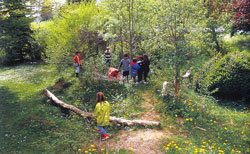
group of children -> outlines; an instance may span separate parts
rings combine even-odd
[[[126,78],[127,82],[129,81],[130,68],[131,70],[131,76],[134,81],[134,83],[138,83],[142,82],[143,75],[144,77],[144,81],[146,84],[149,71],[149,68],[150,62],[147,55],[145,54],[142,56],[137,57],[139,58],[133,58],[131,64],[129,59],[128,54],[124,54],[124,58],[121,61],[119,65],[118,69],[112,68],[112,66],[109,70],[110,76],[110,78],[114,77],[118,78],[119,71],[120,71],[122,67],[123,71],[123,82]],[[137,82],[136,79],[137,75],[138,77]]]
[[[149,74],[149,68],[150,62],[147,55],[145,54],[142,56],[137,57],[139,58],[133,58],[131,64],[128,54],[124,54],[124,57],[120,62],[118,69],[110,67],[109,69],[110,77],[111,78],[115,76],[118,80],[119,72],[122,68],[123,72],[123,82],[126,78],[128,83],[129,79],[129,73],[136,84],[142,82],[142,78],[144,77],[144,82],[147,82],[148,72]],[[95,107],[94,114],[94,116],[97,122],[97,131],[100,131],[102,135],[101,140],[105,140],[109,138],[109,137],[105,129],[105,127],[109,125],[111,108],[109,103],[104,99],[104,95],[102,92],[98,92],[97,95],[97,103]],[[81,65],[81,63],[80,52],[76,52],[76,54],[74,58],[74,64],[76,68],[76,77],[79,77],[79,73]],[[105,62],[110,65],[111,61],[111,57],[109,52],[109,48],[108,47],[106,52],[105,50]],[[137,82],[136,79],[137,75],[138,77]],[[131,75],[130,73],[131,70]]]

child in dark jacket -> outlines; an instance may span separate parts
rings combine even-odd
[[[143,58],[144,58],[143,67],[144,81],[147,82],[148,74],[150,70],[149,66],[150,64],[150,60],[149,60],[147,55],[145,54],[144,53]]]
[[[130,60],[128,58],[128,54],[124,54],[124,59],[121,60],[118,70],[120,70],[122,66],[123,70],[123,82],[126,77],[127,79],[127,83],[129,80],[129,74],[130,64]]]
[[[138,71],[138,70],[140,67],[137,63],[137,59],[135,58],[133,58],[133,62],[131,64],[131,76],[134,81],[134,84],[136,82],[136,78]]]
[[[139,56],[138,58],[138,62],[137,63],[140,67],[138,70],[138,82],[141,82],[142,80],[143,72],[144,66],[143,68],[144,63],[143,60],[143,56]]]

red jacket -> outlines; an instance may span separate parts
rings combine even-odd
[[[114,77],[117,79],[118,79],[119,74],[118,69],[111,67],[109,69],[110,76],[109,77],[111,80],[113,76]]]
[[[74,63],[77,63],[78,65],[79,67],[81,63],[81,59],[80,56],[76,55],[74,58]]]

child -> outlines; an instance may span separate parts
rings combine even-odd
[[[133,58],[133,62],[131,64],[131,77],[133,78],[134,82],[135,84],[136,82],[136,80],[137,72],[140,67],[137,63],[137,59],[135,58]]]
[[[101,140],[105,140],[109,138],[109,136],[107,134],[106,129],[105,131],[104,127],[109,125],[110,112],[111,108],[109,103],[108,102],[104,100],[104,96],[102,92],[98,92],[97,95],[97,102],[94,112],[94,114],[97,120],[97,128],[100,132],[101,130],[102,136]]]
[[[76,67],[75,74],[76,72],[76,77],[79,77],[80,68],[81,64],[80,52],[77,51],[75,54],[74,60],[74,64]]]
[[[119,64],[118,70],[120,70],[120,69],[123,65],[123,80],[124,82],[124,78],[127,77],[127,83],[129,80],[129,73],[130,65],[129,67],[130,63],[130,60],[128,58],[128,54],[124,54],[124,60],[123,58],[120,62],[120,66]]]
[[[111,66],[111,58],[110,47],[106,47],[106,49],[104,53],[105,59],[105,63],[109,65],[107,66]]]
[[[139,56],[138,58],[138,62],[137,62],[140,67],[138,70],[138,82],[141,82],[142,81],[143,71],[143,56]]]
[[[143,67],[144,79],[145,83],[147,83],[147,80],[148,74],[150,70],[149,66],[150,64],[150,60],[149,60],[147,55],[145,54],[143,55],[144,61]]]
[[[114,76],[118,81],[119,73],[118,69],[111,67],[109,69],[109,77],[111,80]]]

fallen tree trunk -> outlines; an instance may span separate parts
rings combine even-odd
[[[45,89],[44,92],[45,95],[53,101],[53,102],[61,107],[68,109],[74,112],[78,115],[82,117],[85,117],[94,118],[94,115],[91,113],[85,112],[72,105],[67,104],[60,100],[53,94],[47,89]],[[156,126],[160,126],[161,124],[161,123],[156,121],[138,120],[128,120],[123,118],[119,118],[112,116],[110,116],[110,122],[114,122],[120,124],[129,126],[136,125],[140,125],[145,126],[149,125]]]

